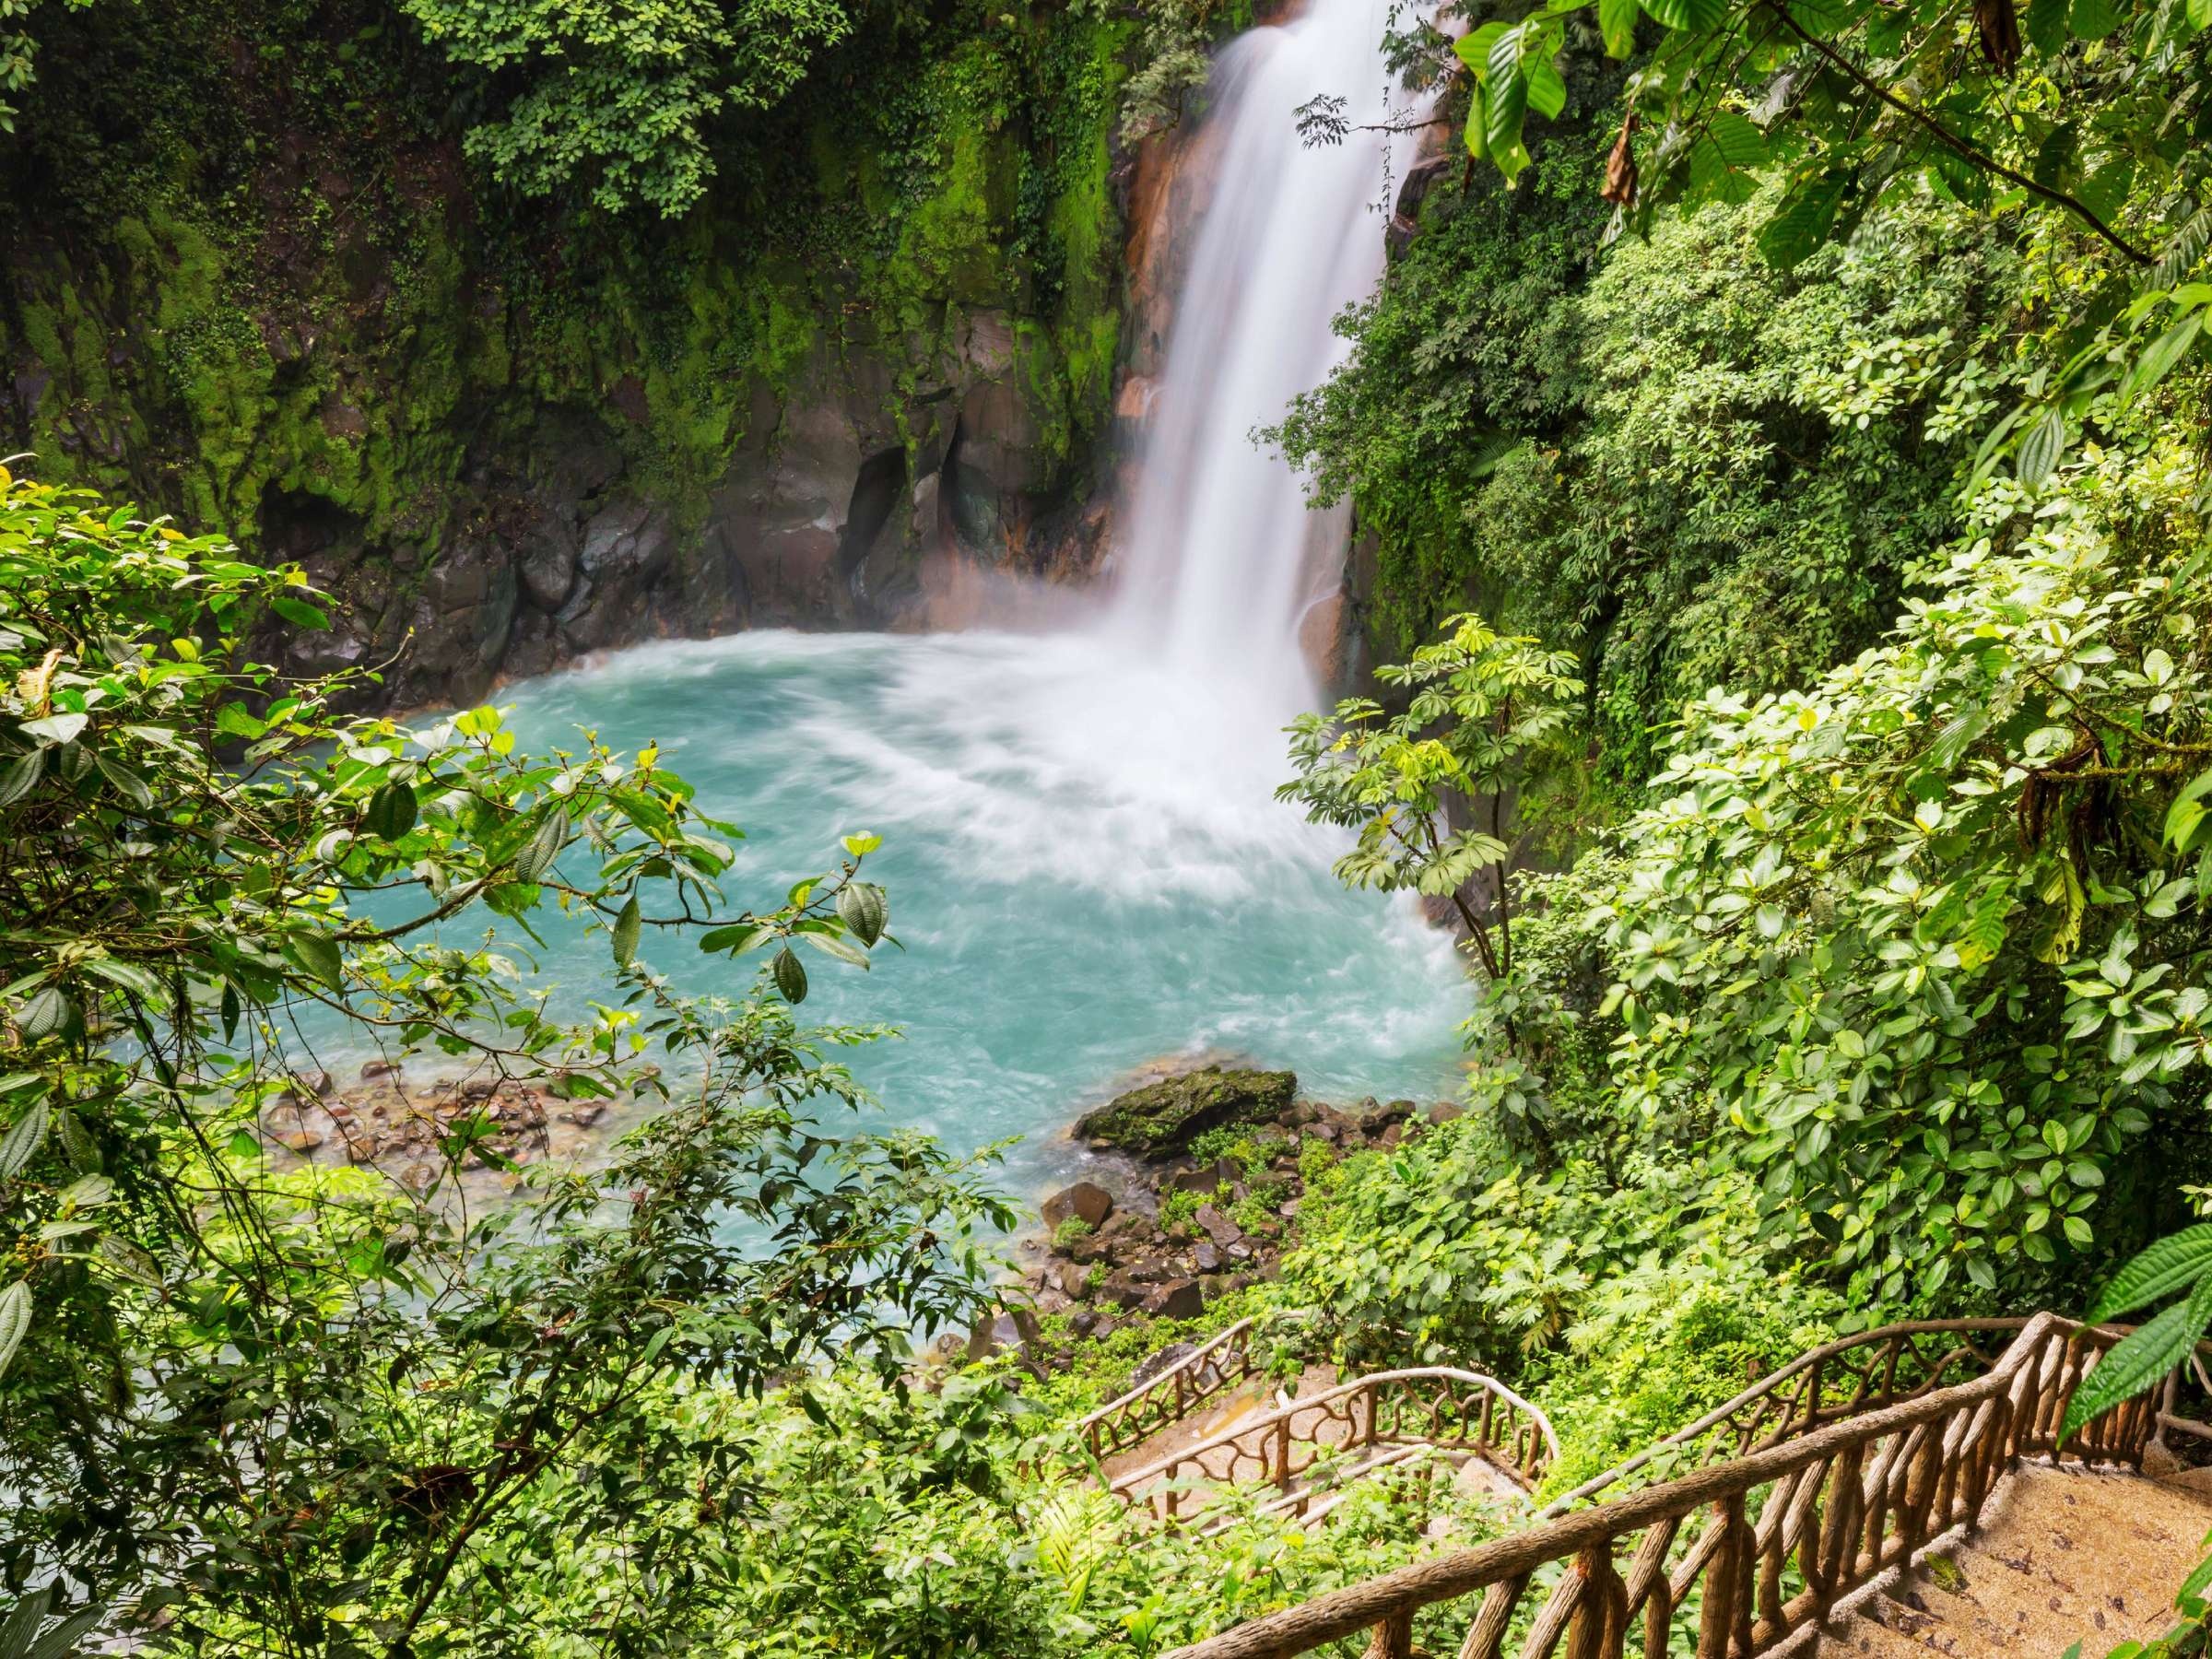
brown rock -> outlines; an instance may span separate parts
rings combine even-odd
[[[1196,1269],[1202,1273],[1211,1273],[1218,1271],[1222,1265],[1221,1253],[1211,1241],[1203,1241],[1194,1247],[1192,1259]]]
[[[1055,1231],[1071,1218],[1079,1219],[1094,1230],[1105,1222],[1113,1210],[1113,1199],[1103,1188],[1088,1181],[1077,1182],[1047,1198],[1040,1207],[1044,1226]]]
[[[1243,1238],[1243,1230],[1212,1205],[1199,1206],[1194,1218],[1198,1226],[1215,1244],[1225,1248]]]
[[[396,1083],[401,1074],[401,1065],[399,1062],[381,1059],[366,1063],[360,1067],[359,1077],[364,1080],[388,1079]]]
[[[1147,1295],[1142,1303],[1143,1311],[1157,1317],[1174,1319],[1194,1319],[1204,1312],[1205,1297],[1200,1284],[1194,1278],[1182,1278],[1161,1285]]]
[[[1210,1164],[1172,1171],[1162,1183],[1162,1190],[1168,1192],[1212,1193],[1224,1183],[1233,1182],[1241,1171],[1233,1160],[1222,1158]]]

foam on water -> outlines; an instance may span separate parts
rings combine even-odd
[[[887,839],[870,869],[888,887],[900,950],[881,949],[869,974],[813,957],[809,1017],[899,1023],[904,1037],[855,1053],[854,1068],[883,1098],[891,1116],[968,1148],[1017,1134],[1031,1139],[1014,1158],[1019,1185],[1052,1179],[1071,1158],[1058,1133],[1075,1111],[1131,1068],[1167,1053],[1225,1047],[1296,1071],[1320,1095],[1440,1096],[1453,1085],[1465,991],[1447,938],[1422,924],[1409,903],[1343,891],[1327,869],[1338,841],[1270,798],[1284,771],[1278,732],[1230,724],[1174,672],[1093,636],[758,634],[627,651],[593,667],[515,688],[512,718],[527,745],[559,745],[585,725],[634,745],[655,739],[709,808],[748,830],[728,884],[734,899],[772,895],[833,860],[839,835],[867,829]],[[755,967],[646,940],[648,960],[688,990],[735,989]],[[584,988],[601,972],[605,940],[559,939],[541,965],[558,980]]]

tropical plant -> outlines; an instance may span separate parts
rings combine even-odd
[[[1460,914],[1487,976],[1495,979],[1512,968],[1512,922],[1505,878],[1514,853],[1505,824],[1511,800],[1555,756],[1567,735],[1582,685],[1572,658],[1525,638],[1502,636],[1471,612],[1448,620],[1441,640],[1417,650],[1408,663],[1378,668],[1381,683],[1410,692],[1405,711],[1394,715],[1370,698],[1342,700],[1332,715],[1303,714],[1291,725],[1290,755],[1300,775],[1277,790],[1277,798],[1303,806],[1310,820],[1356,830],[1358,844],[1335,865],[1338,877],[1353,887],[1415,891],[1449,901]],[[1488,915],[1478,910],[1468,887],[1479,877],[1488,881]],[[1464,821],[1470,815],[1488,822],[1485,830]]]
[[[827,1051],[873,1034],[796,1025],[806,982],[793,946],[864,966],[886,923],[885,897],[859,877],[874,838],[853,836],[833,872],[755,912],[729,905],[719,888],[735,830],[704,813],[650,745],[624,756],[587,733],[574,750],[530,756],[494,709],[412,724],[333,713],[356,679],[285,680],[251,646],[262,626],[321,627],[324,613],[297,570],[250,565],[225,544],[0,472],[0,1480],[10,1495],[0,1574],[55,1592],[54,1612],[104,1603],[142,1647],[176,1652],[428,1654],[468,1646],[472,1604],[501,1591],[504,1527],[524,1512],[553,1518],[652,1574],[657,1618],[621,1625],[618,1652],[680,1644],[682,1606],[727,1559],[726,1528],[665,1529],[669,1511],[745,1519],[749,1444],[711,1404],[804,1379],[825,1356],[855,1356],[898,1376],[911,1331],[966,1318],[982,1295],[968,1228],[1008,1219],[965,1167],[917,1136],[839,1134],[817,1115],[862,1099]],[[286,1111],[322,1093],[319,1065],[347,1049],[459,1071],[424,1165],[393,1169],[363,1140],[355,1168],[300,1160],[270,1144]],[[515,1168],[493,1141],[493,1113],[515,1089],[651,1112],[598,1169]],[[562,1016],[514,953],[546,927],[596,930],[608,947],[606,998]],[[725,997],[681,997],[650,964],[692,947],[767,961]],[[520,1178],[503,1197],[464,1179],[470,1166]],[[360,1124],[340,1095],[332,1123]]]

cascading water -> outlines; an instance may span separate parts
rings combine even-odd
[[[1313,687],[1297,641],[1298,620],[1315,597],[1316,563],[1342,551],[1342,517],[1309,512],[1297,476],[1252,440],[1254,429],[1279,420],[1291,398],[1324,381],[1344,348],[1330,324],[1336,312],[1369,293],[1382,265],[1382,241],[1364,210],[1385,185],[1393,139],[1375,131],[1392,113],[1379,45],[1387,8],[1370,0],[1314,0],[1293,22],[1251,30],[1223,51],[1214,77],[1210,164],[1218,181],[1177,297],[1139,481],[1124,522],[1115,624],[1178,669],[1241,684],[1239,703],[1256,705],[1277,724],[1312,701]],[[1342,97],[1352,130],[1340,147],[1302,147],[1292,126],[1295,109],[1320,92]]]
[[[1171,344],[1144,486],[1124,526],[1123,585],[1100,625],[1052,634],[808,635],[772,630],[635,649],[506,693],[520,737],[539,749],[566,743],[580,724],[630,745],[655,739],[710,809],[749,831],[725,886],[739,903],[829,867],[841,834],[868,829],[886,838],[869,870],[888,888],[898,948],[880,947],[869,974],[818,959],[804,1016],[827,1021],[897,1022],[905,1035],[842,1055],[893,1117],[965,1149],[1019,1134],[1017,1182],[1058,1181],[1081,1156],[1055,1133],[1130,1069],[1164,1054],[1218,1049],[1291,1069],[1321,1098],[1439,1094],[1452,1088],[1465,992],[1449,943],[1404,905],[1343,890],[1328,868],[1340,843],[1270,796],[1288,771],[1280,725],[1315,695],[1294,641],[1314,521],[1294,476],[1248,438],[1332,364],[1331,314],[1365,291],[1380,263],[1380,230],[1361,210],[1384,181],[1383,148],[1362,134],[1341,150],[1300,150],[1291,112],[1315,91],[1377,88],[1352,119],[1380,112],[1379,12],[1371,0],[1317,0],[1304,19],[1246,36],[1224,53],[1215,120],[1228,141]],[[644,959],[682,990],[729,991],[759,967],[647,939]],[[574,934],[532,954],[576,1004],[604,985],[605,940]]]

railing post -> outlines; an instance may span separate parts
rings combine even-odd
[[[1743,1575],[1741,1555],[1744,1505],[1741,1494],[1714,1504],[1712,1524],[1722,1529],[1721,1541],[1706,1565],[1700,1617],[1697,1659],[1730,1659],[1737,1617],[1738,1584]]]
[[[1289,1418],[1286,1416],[1277,1421],[1275,1437],[1274,1482],[1279,1491],[1288,1492],[1289,1485]]]
[[[1408,1610],[1387,1617],[1373,1628],[1366,1659],[1410,1659],[1413,1652],[1411,1632],[1412,1612]]]
[[[1573,1570],[1586,1581],[1576,1603],[1568,1638],[1568,1659],[1619,1659],[1624,1645],[1627,1610],[1626,1587],[1613,1563],[1609,1541],[1598,1543],[1581,1551]]]

